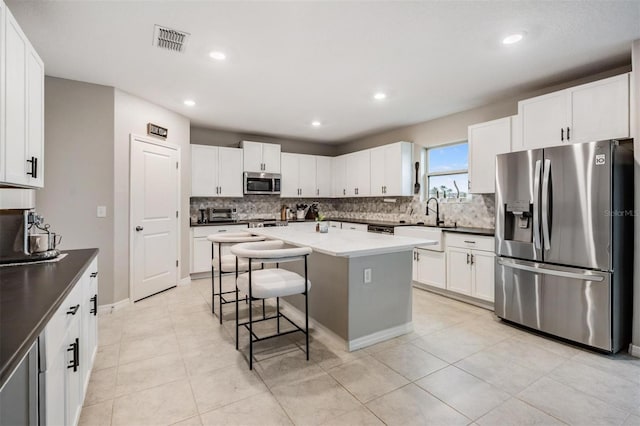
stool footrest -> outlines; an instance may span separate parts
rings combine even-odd
[[[252,339],[254,342],[266,340],[273,338],[278,337],[297,332],[301,332],[306,334],[305,330],[300,327],[294,322],[284,314],[280,313],[280,314],[274,316],[253,320],[253,324],[254,323],[280,318],[279,317],[283,318],[296,328],[296,329],[278,333],[271,335],[263,337],[258,337],[255,332],[249,330],[249,322],[238,323],[238,326],[244,326],[246,330],[252,334]]]

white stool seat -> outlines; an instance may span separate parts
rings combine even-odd
[[[235,272],[236,268],[236,256],[231,254],[221,256],[221,268],[223,273],[230,272]],[[238,271],[243,272],[248,270],[248,260],[244,258],[238,258]],[[214,267],[218,267],[218,262],[216,259],[212,259],[212,264]]]
[[[261,299],[288,296],[296,294],[304,293],[305,289],[304,284],[304,277],[294,272],[283,269],[264,269],[252,271],[252,297]],[[249,293],[249,275],[246,273],[239,276],[237,282],[238,289],[247,294]],[[307,279],[307,291],[311,286],[311,282]]]

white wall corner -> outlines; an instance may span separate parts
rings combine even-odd
[[[98,314],[109,314],[122,309],[130,305],[131,303],[130,299],[126,297],[126,299],[120,301],[112,304],[100,305],[98,307]]]
[[[640,40],[635,40],[632,45],[632,69],[630,85],[630,133],[634,140],[634,169],[635,173],[634,180],[635,185],[634,194],[634,201],[636,210],[640,205],[640,117],[637,116],[640,112]],[[634,221],[635,225],[634,252],[634,272],[633,277],[634,295],[633,300],[632,343],[630,346],[629,351],[632,355],[640,357],[640,218],[637,214]]]
[[[178,284],[178,286],[183,286],[191,284],[191,278],[192,277],[189,276],[181,278]]]

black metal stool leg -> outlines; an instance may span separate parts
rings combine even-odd
[[[266,317],[265,300],[264,298],[262,301],[262,302],[263,319],[267,318]]]
[[[235,343],[237,351],[239,348],[239,325],[238,327],[239,319],[239,307],[238,298],[239,294],[237,285],[238,271],[238,260],[237,255],[235,260],[236,264],[236,272],[235,295],[235,309],[236,307],[235,316],[236,323],[235,326],[235,333],[236,341]]]
[[[215,314],[215,278],[214,263],[213,263],[215,259],[215,243],[212,243],[212,247],[211,254],[212,252],[211,261],[211,275],[212,273],[211,282],[211,289],[212,293],[211,302],[211,306],[212,314],[216,315]]]
[[[222,270],[221,265],[222,247],[222,243],[219,243],[218,257],[219,261],[219,323],[222,324],[222,300],[223,296],[222,289]]]
[[[305,299],[305,326],[306,348],[306,356],[307,362],[309,359],[309,343],[308,310],[308,294],[307,275],[308,277],[307,270],[307,255],[304,258],[304,267],[305,273],[304,277]]]
[[[277,329],[277,333],[280,333],[280,316],[279,301],[279,297],[277,297],[276,300],[276,308],[277,312],[276,313]]]
[[[250,303],[249,308],[249,337],[250,342],[249,361],[250,370],[252,370],[253,358],[253,341],[252,322],[253,324],[252,317],[252,303],[251,305],[252,297],[252,277],[251,258],[248,259],[249,264],[248,266],[249,272],[248,270],[249,276],[249,295],[248,295]]]

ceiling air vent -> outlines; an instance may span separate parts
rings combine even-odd
[[[154,25],[154,35],[153,42],[157,47],[178,52],[184,52],[185,46],[190,33],[175,30],[157,25]]]

